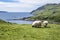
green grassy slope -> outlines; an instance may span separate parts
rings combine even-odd
[[[44,20],[48,20],[53,21],[60,22],[60,4],[47,4],[43,6],[38,8],[38,9],[35,10],[31,12],[33,15],[33,16],[29,18],[27,19],[32,19],[36,20],[37,19]]]
[[[44,28],[42,25],[42,28],[32,28],[31,25],[27,24],[14,24],[4,23],[0,23],[0,40],[60,40],[60,25],[55,24],[51,24],[47,25],[51,28]]]

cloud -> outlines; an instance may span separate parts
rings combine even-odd
[[[26,3],[35,4],[36,3],[40,3],[40,0],[18,0],[19,2]]]
[[[17,2],[19,3],[11,2],[0,2],[0,12],[2,9],[2,11],[6,10],[4,11],[15,12],[24,12],[22,11],[27,12],[28,11],[29,12],[37,8],[37,6],[25,3],[23,3]]]
[[[60,3],[60,0],[16,0],[19,2],[31,4],[37,4],[37,6],[40,2],[42,4],[49,3]]]
[[[33,5],[31,5],[20,3],[14,3],[4,2],[0,2],[0,10],[12,11],[16,12],[17,10],[17,12],[20,11],[30,11],[28,9],[32,8]]]
[[[28,11],[29,12],[35,9],[36,9],[41,6],[48,3],[60,3],[60,0],[11,0],[15,2],[1,2],[0,0],[0,12],[2,10],[12,12],[27,12]]]

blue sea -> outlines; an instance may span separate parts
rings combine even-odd
[[[20,19],[20,18],[32,16],[33,15],[28,12],[9,12],[7,13],[0,13],[0,19],[4,20],[8,22],[20,24],[31,24],[32,22],[33,21],[29,21],[19,20],[7,20],[10,19]]]

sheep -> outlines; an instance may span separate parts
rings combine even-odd
[[[47,27],[48,23],[48,21],[43,21],[42,24],[44,27]]]
[[[40,21],[35,21],[32,23],[32,27],[39,27],[37,28],[41,27],[41,21],[39,20]]]

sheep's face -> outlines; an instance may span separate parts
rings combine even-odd
[[[48,21],[45,21],[42,23],[44,27],[47,27],[48,23]]]

